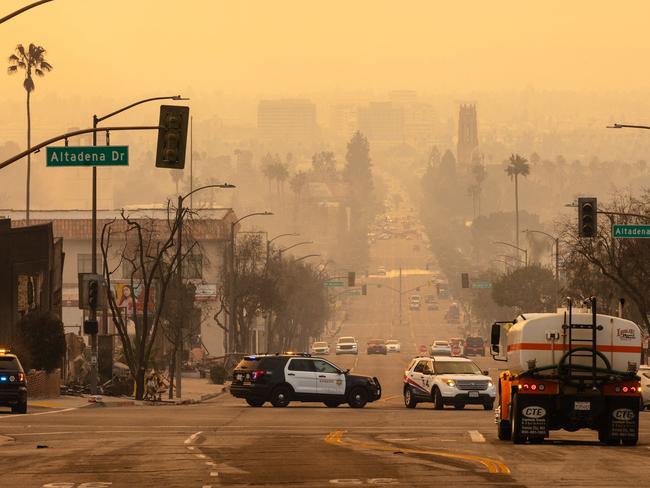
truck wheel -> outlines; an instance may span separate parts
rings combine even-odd
[[[285,407],[289,405],[290,401],[291,390],[285,386],[279,386],[272,391],[270,401],[273,407]]]
[[[507,441],[511,440],[512,434],[512,429],[511,422],[507,420],[501,420],[498,424],[498,439],[503,441]]]
[[[460,410],[464,409],[465,408],[465,404],[454,404],[454,408]]]
[[[364,388],[358,387],[353,389],[350,393],[348,403],[351,408],[362,408],[366,405],[368,397],[367,391]]]
[[[638,440],[638,436],[632,439],[624,439],[622,440],[622,444],[625,446],[633,446],[637,444]]]
[[[486,403],[482,406],[485,408],[483,409],[488,411],[493,410],[494,406],[494,402],[492,401],[493,402]]]
[[[434,409],[439,410],[445,409],[444,408],[444,401],[442,395],[437,387],[435,387],[432,394],[434,406]]]
[[[409,408],[415,408],[418,402],[415,399],[411,388],[407,386],[404,390],[404,402],[406,407]]]
[[[337,408],[340,404],[339,402],[335,401],[327,401],[323,403],[329,408]]]
[[[512,440],[514,444],[521,444],[525,442],[526,438],[521,434],[520,430],[521,430],[520,426],[519,417],[520,415],[518,407],[518,399],[515,393],[512,403],[512,415],[511,420],[513,427],[512,436]]]

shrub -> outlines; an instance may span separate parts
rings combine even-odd
[[[26,370],[33,369],[50,372],[61,366],[61,362],[65,354],[66,346],[63,323],[54,313],[37,311],[24,315],[17,324],[17,345],[15,349]]]

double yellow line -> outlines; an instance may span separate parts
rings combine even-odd
[[[502,462],[498,460],[481,456],[466,454],[458,454],[440,451],[414,449],[410,448],[398,447],[373,443],[368,443],[347,438],[343,439],[346,432],[341,430],[332,432],[325,437],[325,442],[332,445],[336,445],[346,447],[356,447],[364,449],[380,451],[393,452],[397,449],[402,452],[413,454],[427,455],[432,456],[460,460],[476,463],[485,467],[489,473],[500,474],[510,474],[510,469]]]

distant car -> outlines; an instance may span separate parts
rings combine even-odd
[[[237,398],[243,398],[252,407],[261,407],[268,401],[275,407],[287,407],[291,401],[312,402],[322,402],[328,407],[333,408],[345,403],[354,408],[362,408],[369,402],[375,401],[381,398],[381,385],[376,377],[353,375],[324,359],[315,358],[302,354],[272,354],[274,355],[245,356],[234,369],[230,393]]]
[[[368,341],[367,346],[367,355],[374,354],[381,354],[386,355],[388,351],[387,350],[386,342],[382,339],[376,339]]]
[[[470,359],[435,356],[433,357],[417,357],[412,360],[404,374],[404,380],[403,393],[405,406],[414,409],[419,402],[433,402],[435,409],[442,409],[447,405],[452,405],[459,410],[470,404],[482,405],[485,410],[492,410],[496,394],[496,390],[491,378],[474,363]]]
[[[27,395],[26,376],[21,364],[17,356],[5,350],[0,349],[0,406],[11,407],[12,413],[23,414],[27,413]]]
[[[451,356],[452,354],[451,346],[448,341],[434,340],[430,346],[430,353],[432,356],[436,355],[447,356]]]
[[[485,356],[485,342],[483,338],[478,336],[470,336],[465,339],[464,354],[468,356]]]
[[[650,408],[650,366],[646,365],[641,365],[638,372],[638,375],[641,379],[642,405],[642,409]]]
[[[453,324],[460,324],[460,306],[456,303],[452,303],[449,307],[444,317],[447,322]]]
[[[390,339],[386,341],[386,344],[387,352],[395,352],[400,353],[401,351],[401,344],[399,340]]]
[[[419,311],[421,306],[421,299],[419,295],[413,295],[409,297],[409,309],[413,311]]]
[[[330,347],[328,343],[326,342],[314,342],[311,347],[311,350],[312,354],[323,355],[329,355],[330,353]]]
[[[377,274],[381,276],[385,276],[387,273],[386,268],[382,266],[378,268],[377,273]]]
[[[350,336],[346,337],[340,337],[337,342],[336,346],[336,350],[335,355],[343,354],[351,354],[358,355],[358,346],[357,342],[355,338]]]
[[[436,303],[436,300],[434,295],[428,294],[430,295],[426,295],[424,301],[425,299],[425,303],[429,304],[432,303]]]
[[[427,304],[427,310],[431,311],[435,311],[439,310],[439,305],[438,303],[434,301]]]

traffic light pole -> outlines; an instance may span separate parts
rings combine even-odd
[[[178,223],[177,221],[178,233],[177,262],[177,272],[179,300],[179,322],[177,325],[176,361],[176,398],[180,399],[182,394],[182,370],[183,348],[183,322],[184,314],[183,301],[184,293],[182,275],[182,248],[183,226],[183,197],[179,195],[178,198]]]
[[[91,258],[92,262],[91,267],[93,275],[97,273],[97,189],[97,169],[95,165],[92,168],[92,194],[91,239]],[[96,395],[98,382],[97,334],[95,333],[90,335],[91,349],[91,364],[90,391],[92,395]],[[90,314],[90,321],[97,321],[97,312],[95,307],[91,307]],[[97,146],[97,132],[93,130],[93,146]],[[96,115],[93,115],[93,129],[97,128],[98,119]]]

